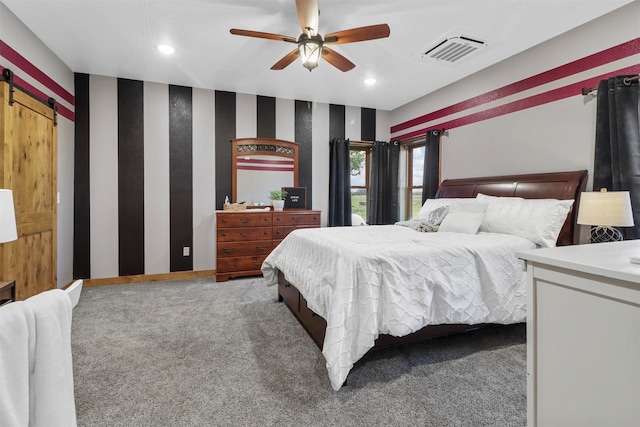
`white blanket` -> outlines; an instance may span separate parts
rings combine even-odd
[[[372,347],[379,334],[404,336],[432,324],[518,323],[526,320],[525,275],[515,254],[518,250],[536,248],[533,243],[520,237],[488,233],[474,235],[442,232],[424,233],[405,227],[389,226],[345,227],[295,230],[263,262],[262,271],[269,285],[277,283],[277,271],[281,271],[307,301],[309,308],[328,321],[323,350],[332,387],[337,390],[341,387],[354,363]]]
[[[35,353],[35,320],[30,306],[24,302],[20,301],[0,307],[0,418],[2,426],[29,426],[29,380],[32,360],[29,356]]]
[[[0,308],[0,425],[5,426],[27,426],[31,427],[60,426],[70,427],[76,425],[71,346],[72,303],[66,292],[58,289],[44,292],[20,302],[14,302]]]
[[[66,292],[60,289],[56,289],[40,293],[27,299],[25,303],[30,304],[35,317],[36,333],[36,339],[33,370],[30,379],[30,426],[76,426],[76,421],[71,344],[72,302]]]

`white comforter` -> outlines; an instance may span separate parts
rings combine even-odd
[[[332,387],[339,390],[353,365],[372,347],[379,334],[404,336],[431,324],[519,323],[526,320],[525,275],[515,254],[517,250],[536,248],[529,240],[509,235],[486,233],[474,235],[442,232],[424,233],[403,226],[387,225],[379,226],[299,229],[287,236],[263,262],[262,271],[269,284],[276,284],[278,269],[296,287],[307,301],[309,308],[328,321],[323,351]]]

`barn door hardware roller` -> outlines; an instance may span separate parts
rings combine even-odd
[[[53,112],[53,126],[57,126],[58,109],[57,105],[57,101],[53,97],[49,97],[47,102],[50,107],[52,108]]]
[[[9,86],[9,98],[8,102],[10,106],[12,106],[14,102],[13,98],[14,90],[14,83],[13,79],[14,73],[9,69],[5,68],[2,73],[2,75],[5,81],[8,82]]]

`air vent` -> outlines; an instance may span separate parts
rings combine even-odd
[[[452,63],[456,63],[474,53],[479,49],[486,46],[486,42],[462,36],[448,38],[439,43],[435,46],[417,55],[413,55],[423,59],[427,59]]]

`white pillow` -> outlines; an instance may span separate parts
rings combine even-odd
[[[476,234],[483,220],[484,214],[482,213],[468,212],[450,212],[444,219],[438,228],[438,232],[454,232],[472,234]]]
[[[456,212],[467,212],[484,213],[486,209],[486,202],[475,198],[441,198],[437,199],[427,199],[424,203],[415,219],[427,220],[430,213],[434,210],[443,206],[449,206],[449,213]]]
[[[575,200],[541,199],[525,199],[514,197],[495,197],[478,194],[478,198],[488,201],[487,209],[479,231],[508,234],[523,237],[531,241],[540,247],[551,247],[555,246],[560,231]]]

